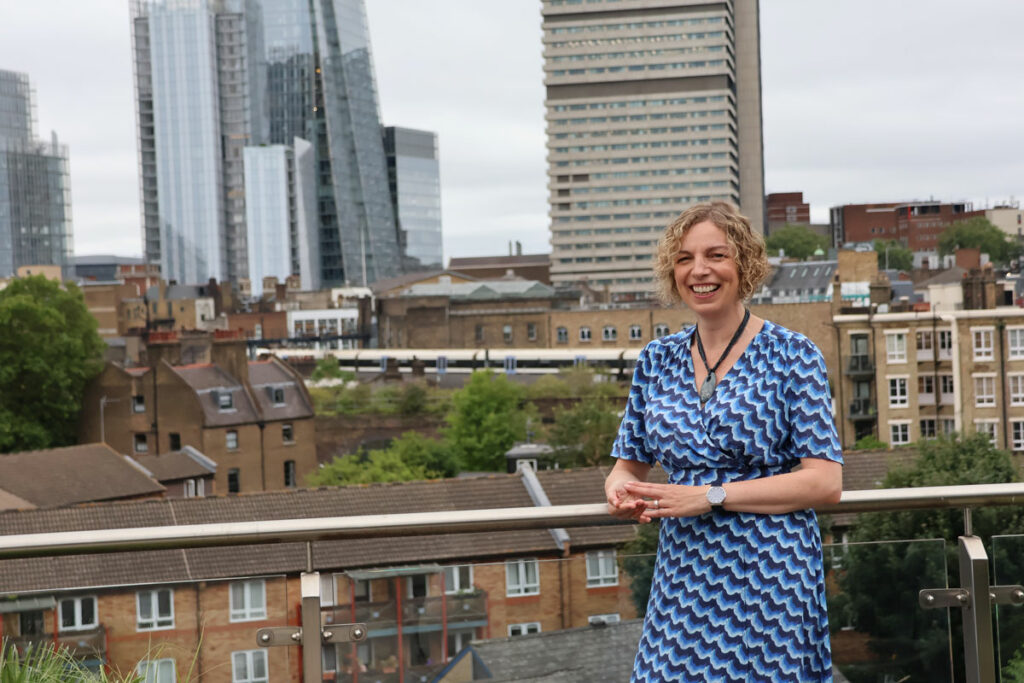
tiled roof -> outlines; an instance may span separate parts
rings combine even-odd
[[[133,456],[134,460],[151,473],[158,482],[167,482],[190,478],[210,476],[216,472],[216,463],[207,458],[190,446],[186,446],[182,449],[158,455]]]
[[[129,461],[105,444],[87,444],[61,448],[0,455],[0,479],[4,490],[41,508],[62,506],[94,501],[105,501],[162,494],[165,488],[146,475]]]
[[[453,269],[437,269],[426,271],[414,272],[390,278],[380,280],[370,283],[369,287],[375,293],[384,293],[397,288],[436,278],[443,275],[453,275],[457,277],[469,280],[476,280],[477,278],[457,272]]]
[[[219,367],[212,364],[192,364],[194,365],[176,366],[172,368],[196,393],[204,412],[204,426],[210,427],[252,423],[258,420],[256,408],[241,383]],[[219,392],[229,392],[232,397],[232,408],[224,410],[219,409]]]
[[[506,256],[472,257],[454,257],[449,260],[449,269],[456,270],[463,268],[523,267],[527,266],[546,265],[550,264],[550,254],[543,253],[539,254],[529,254]]]
[[[555,293],[554,288],[534,280],[489,280],[480,282],[458,283],[426,283],[413,285],[402,292],[401,296],[417,297],[422,296],[445,296],[455,299],[486,300],[517,298],[552,298]]]
[[[305,392],[300,388],[294,375],[289,372],[278,359],[272,358],[268,360],[249,362],[249,378],[259,409],[266,420],[274,420],[295,419],[312,417],[314,412]],[[273,402],[273,389],[282,389],[284,394],[282,404]]]
[[[31,503],[0,488],[0,511],[7,510],[22,510],[33,509],[37,507]]]
[[[165,500],[36,511],[0,513],[0,535],[113,528],[438,511],[528,507],[533,505],[520,476],[503,474],[486,477],[258,493],[238,496]],[[100,555],[0,561],[0,592],[9,593],[116,585],[134,585],[165,581],[182,581],[301,572],[305,566],[305,551],[302,543],[144,552],[116,556]],[[491,533],[456,534],[318,542],[314,544],[314,566],[323,572],[429,562],[477,561],[524,554],[557,556],[561,554],[547,529]],[[603,473],[596,469],[546,471],[539,474],[553,505],[603,502]],[[571,547],[578,549],[613,546],[632,539],[635,531],[629,524],[569,530]]]

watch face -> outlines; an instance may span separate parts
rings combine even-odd
[[[707,497],[708,501],[713,505],[720,505],[724,502],[726,495],[724,488],[717,486],[713,486],[708,490]]]

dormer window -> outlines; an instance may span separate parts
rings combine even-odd
[[[233,409],[233,397],[231,393],[227,391],[221,391],[217,393],[218,405],[219,409],[223,411]]]
[[[280,406],[285,405],[285,389],[278,387],[271,389],[272,401],[275,406]]]

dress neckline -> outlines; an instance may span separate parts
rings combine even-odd
[[[716,390],[705,404],[701,402],[699,396],[699,389],[696,385],[696,375],[692,355],[691,347],[693,343],[696,324],[688,330],[682,347],[684,351],[684,369],[688,374],[684,381],[688,393],[695,397],[702,411],[715,400],[718,395],[726,390],[731,383],[735,368],[746,361],[749,352],[755,344],[759,344],[762,336],[773,323],[768,320],[763,320],[761,328],[748,343],[729,369],[717,382]]]

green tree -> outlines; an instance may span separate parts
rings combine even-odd
[[[659,531],[659,522],[653,522],[649,524],[640,524],[636,526],[637,533],[634,539],[625,545],[622,552],[622,564],[624,570],[630,578],[630,584],[631,596],[639,616],[645,615],[651,587],[658,543]]]
[[[955,222],[946,228],[940,236],[938,244],[941,255],[953,254],[958,248],[978,248],[983,253],[988,254],[991,261],[1000,264],[1005,264],[1019,255],[1019,249],[1009,236],[985,218],[981,216]]]
[[[898,270],[911,270],[913,267],[913,252],[896,240],[886,241],[887,240],[876,239],[873,244],[874,248],[878,255],[878,263],[880,269],[888,268]]]
[[[317,381],[327,379],[340,379],[346,382],[355,379],[354,373],[341,370],[338,360],[332,356],[325,356],[318,360],[314,369],[310,376],[310,380]]]
[[[311,486],[334,485],[348,485],[372,483],[408,481],[441,478],[454,476],[458,471],[458,464],[447,445],[423,436],[415,432],[407,432],[385,449],[378,449],[363,453],[334,458],[331,462],[308,476],[307,483]]]
[[[480,471],[505,471],[504,453],[516,442],[523,440],[526,434],[527,411],[520,406],[521,389],[504,376],[484,371],[473,373],[466,385],[452,396],[452,407],[445,417],[447,425],[441,430],[464,469]]]
[[[773,230],[766,240],[766,247],[769,252],[776,253],[781,249],[785,252],[785,256],[803,260],[813,255],[816,250],[826,251],[829,247],[828,239],[813,232],[805,226],[788,224],[776,230]]]
[[[616,436],[621,419],[616,405],[605,399],[592,396],[580,399],[569,408],[554,408],[554,423],[548,433],[549,444],[554,447],[563,461],[569,466],[597,466],[609,460],[612,444]]]
[[[0,294],[0,452],[38,449],[73,444],[84,391],[88,381],[101,371],[104,343],[97,333],[97,321],[87,310],[81,291],[72,283],[62,286],[41,276],[14,279]]]

